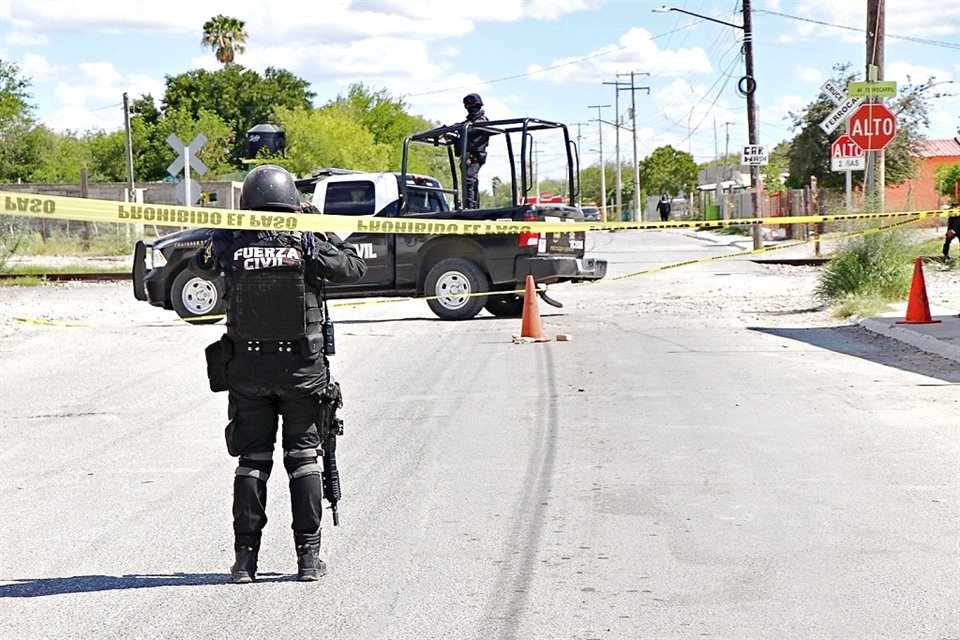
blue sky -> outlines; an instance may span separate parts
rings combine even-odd
[[[599,104],[602,120],[614,121],[615,82],[629,82],[630,71],[635,73],[636,100],[638,157],[666,144],[691,152],[699,163],[747,143],[745,100],[736,93],[737,80],[743,73],[742,30],[675,12],[653,12],[663,1],[621,0],[369,0],[185,2],[178,0],[72,2],[40,0],[0,0],[0,59],[17,64],[31,81],[37,118],[57,131],[122,128],[122,94],[163,96],[164,78],[198,68],[219,69],[210,51],[199,46],[203,22],[220,13],[245,20],[249,39],[238,63],[261,72],[268,66],[285,68],[311,83],[318,107],[358,81],[404,100],[412,112],[446,124],[462,118],[461,96],[471,91],[482,94],[490,118],[531,116],[568,123],[579,140],[583,165],[598,162],[600,134],[607,162],[614,160],[614,127],[597,123]],[[755,67],[761,143],[770,146],[793,136],[785,114],[814,100],[835,64],[849,62],[860,73],[864,65],[866,0],[754,0],[752,4]],[[949,94],[932,100],[930,138],[955,137],[960,125],[960,4],[957,0],[886,0],[885,79],[905,83],[934,77],[939,84],[929,91]],[[739,25],[742,21],[739,1],[677,0],[667,5]],[[620,91],[620,113],[627,117],[631,92]],[[621,139],[621,157],[633,158],[628,132]]]

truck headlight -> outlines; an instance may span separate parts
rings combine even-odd
[[[162,251],[151,248],[147,254],[147,269],[153,269],[160,268],[166,265],[167,260]]]

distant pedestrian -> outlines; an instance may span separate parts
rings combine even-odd
[[[671,211],[671,205],[669,196],[667,194],[663,194],[657,205],[657,210],[660,216],[661,221],[664,222],[668,221]]]

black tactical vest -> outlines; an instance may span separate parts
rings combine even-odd
[[[304,276],[306,260],[300,234],[250,234],[250,239],[235,243],[229,257],[231,265],[231,284],[227,299],[227,334],[235,339],[254,341],[299,341],[311,335],[319,335],[322,315],[318,293],[306,285]]]

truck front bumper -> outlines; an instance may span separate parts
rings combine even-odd
[[[598,280],[605,277],[607,269],[607,261],[590,258],[580,258],[560,256],[522,256],[517,259],[515,266],[516,282],[523,282],[527,275],[533,275],[537,283],[552,284],[562,282],[576,282]]]

